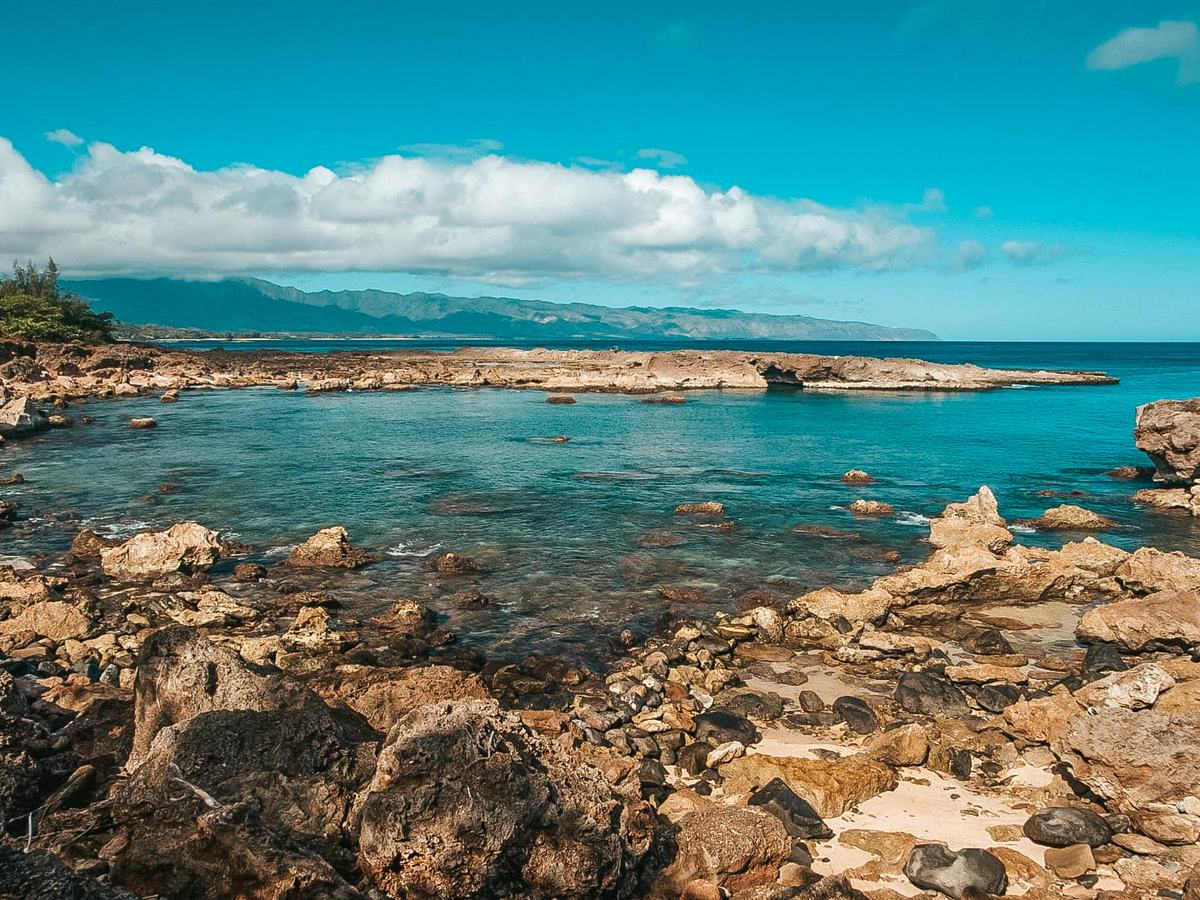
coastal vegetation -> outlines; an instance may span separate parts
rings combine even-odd
[[[51,257],[44,269],[40,269],[30,261],[23,265],[14,261],[12,276],[0,279],[0,335],[41,341],[98,343],[112,340],[113,317],[111,313],[93,311],[88,301],[73,292],[61,290],[58,281],[58,267]]]

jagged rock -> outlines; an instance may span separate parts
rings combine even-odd
[[[762,809],[780,820],[791,837],[795,839],[808,840],[825,840],[833,836],[833,832],[813,807],[805,800],[794,792],[782,779],[776,778],[749,796],[748,804]]]
[[[791,850],[791,841],[782,823],[776,817],[758,809],[716,806],[690,813],[679,824],[676,857],[657,882],[661,891],[679,893],[690,882],[698,878],[735,892],[776,881],[779,868],[787,859]]]
[[[356,568],[364,565],[370,561],[370,556],[364,551],[351,546],[347,530],[341,526],[333,526],[319,531],[308,539],[305,543],[294,548],[287,558],[289,564],[296,567]]]
[[[1027,524],[1040,530],[1097,531],[1114,528],[1118,524],[1112,519],[1081,507],[1068,504],[1064,504],[1045,511],[1040,517],[1030,520]]]
[[[0,437],[18,436],[49,428],[47,417],[37,408],[29,397],[23,395],[15,397],[0,405]]]
[[[446,665],[428,665],[402,669],[381,669],[362,667],[342,667],[309,683],[327,702],[344,704],[362,715],[376,731],[386,734],[400,718],[416,707],[435,702],[449,702],[468,699],[489,699],[490,695],[479,676],[463,672]]]
[[[994,854],[982,849],[970,848],[955,852],[940,844],[922,844],[915,847],[904,866],[904,873],[915,886],[938,891],[957,900],[974,898],[980,895],[1004,895],[1008,890],[1008,876],[1004,865]]]
[[[1200,483],[1187,487],[1151,489],[1143,489],[1135,492],[1132,498],[1134,502],[1159,512],[1184,512],[1200,518]]]
[[[906,672],[898,679],[894,697],[907,712],[937,717],[956,717],[966,712],[967,708],[966,701],[962,691],[946,678],[925,672]]]
[[[885,590],[873,589],[854,594],[846,594],[831,588],[820,588],[789,602],[788,611],[797,617],[810,616],[827,621],[831,621],[842,618],[851,623],[871,622],[880,623],[897,599]]]
[[[134,738],[128,766],[132,771],[145,759],[156,736],[162,729],[212,710],[265,710],[279,708],[305,709],[325,706],[314,693],[278,675],[259,675],[230,650],[215,644],[185,626],[171,626],[154,632],[143,642],[138,657],[134,696]]]
[[[0,634],[15,634],[26,631],[57,641],[72,639],[80,639],[87,636],[94,626],[93,621],[74,605],[63,601],[44,601],[30,605],[14,618],[0,622]]]
[[[61,599],[61,590],[66,584],[65,579],[47,576],[31,571],[18,572],[10,566],[0,566],[0,599],[12,612],[17,612],[34,603]]]
[[[867,747],[868,755],[888,765],[895,766],[918,766],[924,763],[929,751],[928,737],[923,727],[915,722],[886,730],[874,737]]]
[[[121,542],[117,539],[104,537],[89,529],[82,529],[73,540],[64,561],[69,563],[76,561],[100,559],[103,550],[118,546]]]
[[[463,554],[451,552],[442,555],[435,562],[435,570],[441,574],[456,575],[462,575],[480,572],[483,568],[479,563]]]
[[[1194,590],[1161,591],[1142,598],[1114,602],[1097,607],[1082,616],[1076,627],[1076,636],[1083,641],[1098,641],[1116,643],[1127,650],[1140,651],[1160,646],[1181,645],[1188,647],[1200,644],[1200,591]]]
[[[493,701],[470,700],[417,707],[395,724],[380,755],[378,769],[362,799],[359,843],[361,868],[380,890],[393,895],[456,897],[498,896],[516,892],[526,897],[596,896],[629,892],[635,879],[637,863],[650,846],[651,817],[645,805],[615,792],[597,770],[529,731],[515,714],[502,712]]]
[[[1094,848],[1110,842],[1113,833],[1105,818],[1088,809],[1069,807],[1048,807],[1032,815],[1023,826],[1024,835],[1036,843],[1046,846],[1061,848],[1077,844],[1084,844]]]
[[[726,783],[726,792],[732,794],[749,793],[768,784],[776,778],[782,779],[790,789],[806,800],[823,817],[831,818],[839,816],[852,806],[885,791],[893,789],[897,783],[895,774],[889,767],[862,754],[832,760],[779,757],[756,753],[726,763],[722,770]]]
[[[1148,455],[1154,464],[1156,481],[1173,484],[1191,484],[1200,481],[1200,398],[1178,401],[1164,400],[1137,407],[1134,431],[1135,445]]]
[[[868,473],[862,470],[852,469],[844,473],[840,478],[845,484],[858,485],[874,483],[875,479]]]
[[[989,487],[983,485],[976,494],[964,502],[948,504],[941,516],[930,520],[930,544],[936,549],[944,549],[977,546],[996,554],[1002,554],[1012,542],[1012,536],[1004,519],[1000,516],[996,499]]]
[[[1160,591],[1200,589],[1200,559],[1194,558],[1177,551],[1168,553],[1152,548],[1139,548],[1117,567],[1114,574],[1117,579],[1126,589],[1140,593],[1151,593]]]
[[[849,504],[848,509],[854,515],[860,517],[880,517],[894,514],[894,507],[885,502],[860,498]]]
[[[111,578],[127,581],[149,580],[177,572],[188,574],[206,570],[216,562],[220,555],[221,547],[218,534],[194,522],[176,523],[164,532],[144,532],[115,547],[100,550],[103,571]]]

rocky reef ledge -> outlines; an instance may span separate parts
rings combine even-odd
[[[1102,372],[988,369],[972,365],[949,365],[911,359],[701,350],[646,352],[488,348],[467,348],[447,353],[423,351],[343,351],[321,354],[272,351],[190,351],[151,345],[119,344],[96,347],[14,342],[0,342],[0,385],[11,396],[27,396],[35,400],[133,396],[154,392],[202,388],[272,386],[322,391],[399,389],[427,385],[482,386],[568,391],[647,393],[693,389],[759,389],[782,384],[811,390],[974,391],[1017,385],[1090,385],[1116,382]]]

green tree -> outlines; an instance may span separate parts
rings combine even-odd
[[[30,261],[23,266],[14,261],[12,277],[0,278],[0,335],[40,341],[97,343],[112,340],[112,314],[93,312],[87,301],[75,293],[61,291],[58,285],[59,268],[51,257],[44,269],[39,269]]]

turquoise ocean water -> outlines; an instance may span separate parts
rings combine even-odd
[[[856,587],[893,568],[883,553],[896,549],[905,563],[927,554],[925,518],[988,483],[1009,520],[1033,516],[1060,502],[1079,503],[1122,523],[1103,539],[1131,548],[1144,544],[1200,554],[1200,520],[1143,512],[1129,498],[1141,484],[1109,480],[1103,473],[1113,466],[1146,463],[1131,439],[1134,408],[1152,400],[1200,395],[1200,344],[763,344],[738,347],[903,356],[995,366],[1102,369],[1122,379],[1116,386],[1011,389],[971,394],[822,394],[787,388],[758,392],[694,392],[684,406],[648,405],[633,397],[579,394],[576,405],[548,405],[542,392],[435,388],[404,392],[307,395],[271,389],[187,393],[173,406],[151,398],[88,404],[97,425],[51,432],[0,450],[0,470],[25,474],[27,483],[0,491],[21,501],[24,520],[0,536],[0,555],[32,555],[64,550],[81,522],[116,536],[192,518],[252,543],[268,561],[321,526],[344,524],[356,544],[383,552],[382,562],[329,583],[353,605],[366,607],[400,596],[417,596],[440,610],[464,643],[504,657],[536,650],[596,659],[624,627],[645,633],[665,611],[686,612],[659,597],[659,586],[688,586],[705,598],[696,610],[732,608],[738,593],[770,584],[791,592],[825,584]],[[723,501],[737,526],[727,532],[672,515],[678,502]],[[473,555],[488,571],[465,579],[441,579],[430,571],[434,556],[449,549]],[[843,507],[859,496],[891,502],[897,515],[856,521]],[[474,586],[494,600],[484,611],[456,610],[447,595]],[[650,530],[671,530],[683,539],[677,547],[642,548],[638,540]],[[838,478],[848,468],[866,468],[879,482],[866,487],[847,487]],[[798,524],[855,532],[857,537],[829,537],[795,531]],[[161,427],[137,432],[123,423],[134,415],[154,415]],[[1053,546],[1078,536],[1024,533],[1020,540]],[[1083,491],[1075,498],[1040,498],[1045,491]],[[178,486],[174,493],[155,493],[161,482]]]

